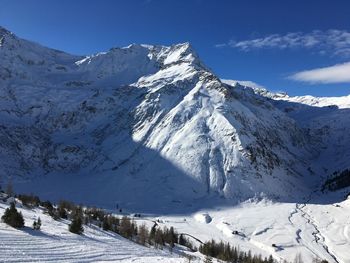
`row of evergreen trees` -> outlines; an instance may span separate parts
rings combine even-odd
[[[239,248],[232,246],[228,243],[221,242],[217,242],[213,239],[207,242],[206,242],[199,247],[199,251],[203,254],[207,256],[205,262],[208,263],[212,262],[211,257],[216,258],[226,262],[235,263],[276,263],[276,262],[271,255],[267,258],[262,258],[261,255],[252,255],[251,251],[245,252],[241,251]],[[297,254],[294,259],[293,263],[302,263],[304,262],[302,258],[301,254]],[[311,263],[328,263],[328,261],[315,258]],[[288,263],[285,260],[284,263]]]
[[[260,255],[252,255],[250,251],[246,253],[240,250],[239,248],[232,246],[228,243],[221,242],[217,242],[213,239],[207,242],[206,242],[199,247],[199,251],[203,254],[207,256],[206,262],[210,262],[210,257],[216,258],[225,261],[235,263],[273,263],[275,262],[272,256],[263,259]]]
[[[104,230],[114,232],[126,238],[145,246],[153,246],[162,250],[164,246],[168,246],[170,250],[177,244],[183,245],[195,251],[195,248],[189,240],[183,235],[178,234],[173,227],[168,228],[166,227],[162,228],[155,222],[152,228],[150,229],[144,224],[138,226],[133,218],[125,216],[120,218],[95,207],[82,209],[81,206],[75,206],[73,203],[65,201],[61,201],[56,209],[54,208],[51,212],[52,215],[72,220],[69,230],[74,233],[81,234],[83,230],[83,224],[88,225],[95,225],[100,227]]]
[[[21,194],[17,196],[24,206],[31,208],[40,206],[46,209],[46,211],[54,220],[65,219],[70,220],[69,231],[76,234],[81,234],[85,231],[83,225],[95,225],[100,227],[104,230],[114,232],[126,238],[145,246],[153,246],[160,249],[167,245],[171,250],[176,244],[179,244],[185,246],[194,251],[196,249],[190,241],[184,235],[180,235],[175,231],[173,227],[167,228],[168,227],[160,228],[156,222],[150,230],[145,224],[138,226],[134,220],[126,216],[120,218],[106,212],[106,211],[94,207],[90,208],[84,208],[71,202],[63,200],[58,203],[58,205],[53,205],[50,201],[41,202],[38,196]],[[38,226],[38,222],[35,221],[33,225],[34,228]]]
[[[329,189],[327,190],[334,191],[345,188],[350,186],[350,169],[346,169],[342,171],[341,172],[337,171],[332,174],[331,178],[327,179],[326,182],[325,182],[322,190]]]

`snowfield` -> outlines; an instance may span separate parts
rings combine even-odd
[[[105,231],[95,226],[84,226],[84,232],[81,236],[68,232],[68,225],[71,221],[65,220],[54,221],[50,216],[43,214],[40,208],[31,210],[20,208],[25,220],[25,228],[18,230],[0,222],[0,262],[117,262],[143,262],[147,263],[160,262],[170,263],[187,262],[186,258],[175,253],[170,253],[167,248],[160,250],[141,246],[126,239],[112,232]],[[32,230],[32,224],[39,216],[42,221],[42,226],[40,231]],[[5,210],[9,206],[0,202],[0,216]]]
[[[218,241],[226,241],[246,251],[250,250],[255,254],[260,254],[265,257],[271,255],[278,261],[286,260],[292,263],[297,253],[301,254],[304,262],[311,262],[315,258],[325,259],[332,263],[350,263],[350,199],[338,203],[324,204],[313,203],[316,199],[303,204],[270,202],[265,200],[246,202],[232,208],[224,207],[219,207],[215,209],[202,211],[191,216],[187,215],[165,216],[159,217],[161,225],[174,226],[179,233],[187,233],[202,241],[207,241],[213,238]],[[212,220],[208,223],[204,221],[203,215],[210,216]]]

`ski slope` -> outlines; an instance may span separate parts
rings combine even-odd
[[[68,232],[68,225],[71,221],[65,220],[54,221],[50,216],[43,214],[40,208],[33,209],[31,210],[17,207],[23,214],[25,221],[25,228],[18,230],[0,222],[0,262],[104,262],[143,262],[147,263],[160,262],[171,263],[186,262],[185,258],[175,253],[170,253],[167,249],[159,250],[138,245],[112,232],[105,231],[95,226],[84,226],[84,232],[81,236]],[[32,224],[39,216],[42,221],[42,226],[40,231],[32,230]],[[0,216],[9,205],[0,202]]]

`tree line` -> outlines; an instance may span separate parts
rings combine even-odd
[[[337,171],[332,174],[331,178],[327,179],[323,186],[322,190],[325,191],[323,190],[327,189],[331,191],[334,191],[345,188],[350,186],[350,169],[346,169],[342,171],[341,172]]]

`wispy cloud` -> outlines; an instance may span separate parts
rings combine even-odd
[[[350,57],[350,32],[343,30],[336,30],[334,29],[325,31],[315,30],[309,33],[297,32],[293,32],[282,35],[280,34],[274,34],[259,38],[241,41],[236,41],[232,40],[226,43],[226,46],[239,49],[243,51],[248,51],[256,49],[295,49],[299,48],[312,49],[321,54],[338,55]],[[215,47],[223,47],[225,44],[220,44]]]
[[[350,62],[346,62],[348,63],[338,64],[333,66],[321,68],[299,72],[289,77],[289,79],[315,84],[318,83],[322,84],[339,83],[350,83]]]
[[[216,44],[215,47],[218,48],[222,48],[227,46],[227,44],[225,43],[219,43],[221,44]]]

